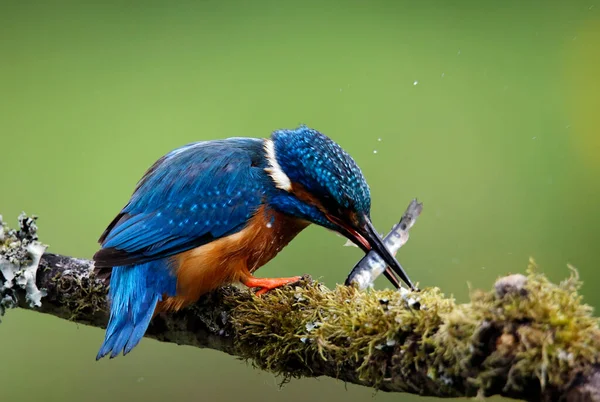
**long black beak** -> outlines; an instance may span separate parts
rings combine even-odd
[[[373,251],[381,256],[388,266],[384,272],[385,277],[397,288],[400,288],[400,283],[396,275],[414,291],[418,290],[412,283],[410,279],[400,264],[389,251],[373,226],[368,216],[362,216],[363,224],[358,228],[354,228],[346,224],[341,220],[331,215],[326,216],[330,221],[338,226],[338,231],[352,241],[366,253]]]
[[[388,267],[385,272],[385,277],[398,287],[399,287],[399,283],[393,274],[394,273],[405,283],[409,286],[411,290],[417,290],[400,264],[396,259],[389,251],[385,245],[369,219],[365,219],[365,224],[363,228],[364,233],[361,233],[370,246],[372,250],[379,254],[388,265]],[[394,272],[389,272],[389,269]]]

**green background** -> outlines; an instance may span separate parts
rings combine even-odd
[[[317,128],[341,144],[360,164],[372,188],[374,222],[381,232],[389,230],[414,196],[424,202],[424,211],[399,259],[420,286],[437,286],[465,302],[469,285],[489,289],[497,275],[524,271],[531,255],[555,282],[568,275],[567,262],[578,266],[585,284],[582,291],[588,304],[599,306],[600,168],[600,8],[598,0],[532,1],[151,1],[65,2],[61,1],[0,1],[0,212],[13,226],[21,210],[39,215],[40,235],[53,252],[90,258],[97,248],[96,239],[125,202],[145,169],[167,151],[192,141],[236,136],[265,137],[276,128],[292,128],[301,123]],[[280,389],[276,378],[222,353],[145,340],[128,357],[94,362],[104,332],[28,311],[10,311],[0,325],[0,399],[8,401],[253,401],[371,401],[373,391],[324,378],[295,380]],[[361,255],[358,249],[342,247],[344,240],[319,227],[310,227],[257,275],[282,276],[308,273],[330,285],[341,282]],[[377,393],[375,401],[422,400],[426,398]]]

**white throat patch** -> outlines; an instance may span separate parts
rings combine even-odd
[[[276,187],[289,192],[292,188],[291,182],[289,178],[281,168],[276,158],[275,151],[275,147],[273,141],[270,139],[266,139],[264,143],[264,147],[266,152],[267,161],[269,166],[265,170],[270,176],[275,183]]]

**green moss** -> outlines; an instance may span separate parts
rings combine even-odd
[[[598,319],[592,316],[592,308],[582,303],[582,298],[578,293],[581,283],[575,269],[571,267],[571,276],[557,285],[550,282],[543,274],[537,273],[535,263],[531,260],[525,289],[528,295],[509,294],[502,298],[497,297],[492,293],[476,292],[472,298],[471,309],[478,320],[492,322],[508,330],[513,339],[505,337],[509,345],[502,345],[502,339],[498,339],[504,351],[515,357],[508,379],[508,385],[520,390],[523,380],[535,375],[543,389],[547,385],[553,386],[570,384],[576,374],[585,372],[598,362],[598,351],[600,351],[600,334],[598,330]],[[487,360],[487,366],[491,368],[502,359],[502,354],[497,351]],[[480,381],[486,381],[485,376],[480,376]]]
[[[379,388],[393,380],[395,389],[416,389],[410,383],[419,372],[437,389],[446,389],[449,395],[471,388],[485,395],[498,387],[498,378],[505,378],[501,385],[507,394],[535,381],[541,387],[563,388],[597,361],[600,342],[597,319],[592,316],[590,307],[582,303],[578,291],[580,283],[574,269],[570,278],[555,286],[545,276],[536,272],[532,265],[520,291],[501,294],[497,290],[472,292],[470,303],[458,305],[452,298],[445,297],[438,288],[427,288],[418,293],[403,294],[393,290],[361,292],[351,287],[339,286],[331,290],[316,282],[308,282],[296,287],[276,290],[260,298],[251,295],[226,297],[224,302],[230,306],[240,354],[261,368],[290,377],[316,375],[311,370],[321,363],[344,373],[354,370],[357,379]]]
[[[389,375],[388,368],[390,350],[394,350],[405,356],[402,360],[405,370],[411,370],[411,366],[422,364],[427,367],[428,349],[435,346],[437,329],[443,324],[443,317],[455,310],[455,301],[443,297],[438,288],[422,290],[417,296],[420,304],[419,309],[409,307],[409,300],[398,292],[392,290],[361,292],[352,287],[338,286],[332,291],[315,282],[296,287],[293,291],[283,289],[274,291],[264,297],[239,303],[234,310],[234,324],[238,331],[237,341],[248,347],[242,352],[244,356],[251,358],[262,368],[278,373],[294,376],[310,375],[305,361],[319,359],[339,365],[339,371],[344,370],[348,365],[357,367],[358,379],[381,382]],[[414,348],[407,337],[421,339],[422,347]],[[238,297],[231,302],[240,302]]]

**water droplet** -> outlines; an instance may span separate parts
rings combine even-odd
[[[531,138],[533,139],[531,140],[534,140],[538,137],[535,136]]]
[[[461,50],[459,49],[457,53],[457,55],[460,55],[461,54]]]
[[[342,92],[342,88],[341,89],[340,87],[339,92]]]
[[[445,73],[442,73],[441,76],[441,78],[444,78],[445,77]]]
[[[376,150],[374,150],[373,153],[376,154],[379,152]]]
[[[383,140],[380,138],[378,138],[377,141],[380,142]]]
[[[415,86],[419,83],[418,82],[416,79],[413,83],[414,87]]]

